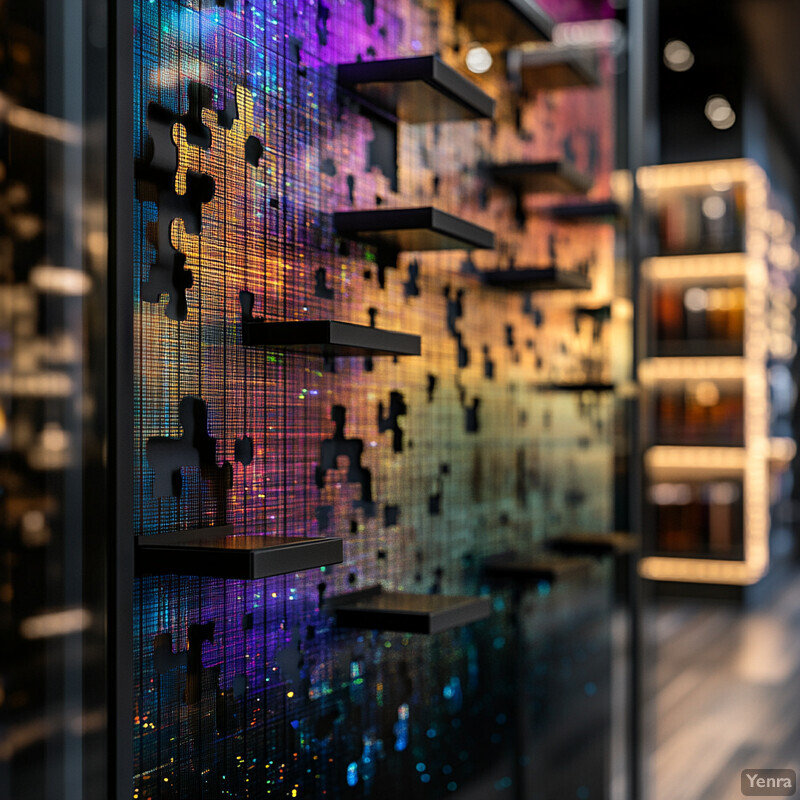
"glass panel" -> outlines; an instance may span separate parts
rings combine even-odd
[[[105,485],[104,451],[106,303],[106,4],[100,0],[31,0],[27,2],[0,2],[0,169],[0,797],[18,800],[106,797],[105,612]]]

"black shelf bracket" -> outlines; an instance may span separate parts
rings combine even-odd
[[[337,626],[412,633],[434,634],[469,624],[488,617],[491,611],[490,597],[462,597],[389,591],[383,589],[379,584],[362,590],[334,597],[327,601],[327,606],[334,612]]]
[[[264,535],[235,535],[232,524],[206,528],[176,531],[136,537],[136,575],[171,574],[249,580],[294,573],[319,567],[343,563],[343,541],[339,538],[313,538]]]
[[[367,210],[343,211],[334,213],[334,226],[339,235],[369,243],[385,251],[397,252],[436,251],[454,249],[494,249],[494,234],[490,231],[432,206],[411,208],[382,208]]]
[[[549,41],[552,36],[554,21],[539,5],[531,0],[458,0],[456,7],[456,19],[468,28],[474,40],[485,43],[519,44],[524,42]]]
[[[482,279],[488,286],[517,291],[587,290],[591,290],[592,284],[590,278],[582,273],[575,270],[567,270],[552,266],[536,268],[531,267],[485,270],[481,273]]]
[[[433,123],[477,119],[490,119],[494,116],[495,101],[471,81],[449,66],[437,54],[404,58],[367,61],[342,64],[337,67],[338,86],[369,102],[369,110],[381,112],[397,121],[412,123]]]
[[[398,332],[362,325],[332,320],[274,322],[259,320],[242,320],[242,342],[245,347],[261,347],[269,349],[286,349],[324,356],[394,356],[398,355],[419,356],[421,352],[421,338],[417,335]]]

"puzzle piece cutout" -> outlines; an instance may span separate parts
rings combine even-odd
[[[153,497],[180,496],[182,485],[182,467],[199,467],[203,478],[215,482],[218,493],[217,504],[217,516],[224,522],[226,489],[230,487],[232,478],[231,465],[227,462],[220,467],[216,461],[216,439],[208,435],[207,426],[208,414],[205,402],[200,397],[188,396],[182,399],[179,408],[179,420],[183,431],[180,437],[151,437],[146,444],[147,459],[154,471]]]
[[[457,329],[456,324],[459,319],[463,317],[463,300],[464,290],[459,288],[451,298],[451,286],[446,286],[444,290],[447,306],[446,314],[448,331],[455,338],[457,345],[457,364],[459,368],[466,368],[469,364],[469,351],[463,344],[462,332]]]
[[[340,455],[348,458],[347,482],[361,484],[361,500],[355,503],[356,507],[361,507],[369,518],[375,515],[375,504],[372,497],[371,471],[361,464],[364,446],[361,439],[349,439],[345,437],[344,432],[346,417],[346,409],[339,404],[332,407],[331,418],[335,425],[335,430],[332,437],[321,442],[320,462],[315,470],[316,484],[320,489],[324,488],[327,472],[337,468],[337,460]]]
[[[211,146],[211,132],[202,119],[202,109],[211,104],[211,90],[194,82],[188,88],[189,111],[184,115],[180,116],[154,103],[150,104],[147,112],[148,128],[150,135],[144,157],[136,161],[135,172],[138,199],[153,202],[157,205],[157,221],[148,225],[148,239],[157,251],[155,261],[151,263],[148,278],[141,283],[141,298],[147,302],[158,303],[164,293],[169,297],[165,312],[168,318],[178,320],[186,319],[188,313],[186,292],[193,284],[193,273],[185,268],[187,257],[181,249],[173,245],[172,223],[180,218],[187,233],[199,234],[202,227],[202,206],[211,201],[215,192],[215,181],[206,173],[189,169],[184,174],[179,171],[179,144],[174,137],[176,126],[182,126],[186,143],[205,149]]]
[[[154,103],[148,107],[148,127],[150,134],[146,155],[136,163],[137,194],[140,200],[155,202],[158,212],[157,221],[148,227],[148,238],[157,251],[147,279],[141,283],[141,297],[147,302],[158,303],[163,295],[169,297],[165,312],[169,319],[186,320],[188,313],[187,292],[194,284],[194,272],[185,265],[198,263],[199,245],[190,237],[199,237],[203,228],[203,206],[211,202],[217,194],[217,183],[206,167],[201,167],[199,151],[208,151],[207,163],[211,161],[212,144],[224,154],[225,171],[239,158],[254,168],[258,167],[265,150],[258,137],[246,134],[254,128],[253,100],[242,87],[237,87],[234,96],[226,99],[222,110],[213,112],[211,89],[191,81],[188,87],[188,112],[178,115]],[[213,126],[219,131],[212,136]]]
[[[396,454],[403,451],[403,431],[399,424],[399,417],[405,415],[407,411],[407,407],[402,393],[393,390],[390,395],[390,401],[388,409],[388,413],[384,416],[384,406],[383,401],[379,402],[378,411],[378,430],[382,433],[388,431],[393,431],[393,450]]]
[[[201,701],[204,686],[213,685],[218,689],[220,666],[204,667],[202,659],[202,645],[206,642],[213,643],[215,623],[213,621],[202,624],[191,624],[188,628],[186,651],[173,652],[172,634],[168,632],[157,634],[154,638],[153,660],[154,668],[157,674],[163,674],[181,667],[186,667],[186,688],[183,699],[189,705],[194,705]],[[203,680],[210,677],[210,681]]]

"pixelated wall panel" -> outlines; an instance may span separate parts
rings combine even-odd
[[[135,7],[135,142],[137,193],[132,281],[135,288],[135,533],[150,534],[229,522],[238,533],[342,536],[345,564],[279,578],[245,582],[174,576],[138,579],[135,608],[136,797],[394,797],[409,785],[431,798],[492,775],[500,797],[516,779],[506,766],[519,690],[509,675],[533,674],[525,708],[531,763],[545,765],[553,755],[542,743],[542,702],[558,718],[562,695],[581,705],[607,696],[606,617],[601,603],[578,649],[588,672],[544,677],[576,642],[556,641],[547,624],[555,611],[567,629],[608,576],[534,595],[521,632],[511,593],[498,590],[491,620],[432,638],[335,630],[324,599],[379,582],[398,590],[471,594],[491,590],[480,580],[479,561],[492,552],[535,545],[548,535],[575,529],[605,530],[611,524],[613,399],[605,395],[541,392],[543,383],[610,380],[609,333],[604,314],[613,284],[613,232],[607,224],[559,225],[535,212],[548,198],[526,197],[520,208],[507,190],[490,186],[478,166],[484,162],[567,157],[594,177],[593,197],[607,197],[613,152],[611,66],[604,63],[605,87],[512,98],[500,60],[477,82],[498,101],[498,121],[397,127],[397,192],[384,160],[376,157],[376,124],[335,86],[336,63],[436,52],[463,73],[468,31],[455,24],[450,2],[136,0]],[[335,210],[432,204],[496,232],[497,250],[387,255],[336,235],[331,220]],[[241,346],[242,317],[269,320],[336,319],[421,335],[421,357],[321,357]],[[594,288],[580,293],[518,295],[484,287],[480,269],[551,264],[587,270]],[[588,759],[576,779],[601,757],[588,744],[574,757]]]

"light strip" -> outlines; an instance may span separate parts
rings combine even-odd
[[[739,447],[674,446],[660,446],[650,447],[645,454],[645,463],[647,470],[652,472],[675,469],[685,471],[729,471],[741,472],[745,469],[747,462],[747,448]]]
[[[642,264],[643,276],[652,281],[663,281],[672,280],[679,281],[713,279],[744,280],[747,273],[748,256],[743,253],[727,253],[723,254],[712,254],[681,256],[663,256],[647,258]]]
[[[724,160],[644,167],[637,171],[637,183],[644,192],[678,188],[711,187],[725,183],[740,183],[751,179],[754,163],[747,159]]]
[[[639,376],[642,383],[648,385],[661,381],[715,380],[719,381],[732,380],[742,381],[748,373],[748,364],[743,357],[658,357],[646,359],[640,363]]]

